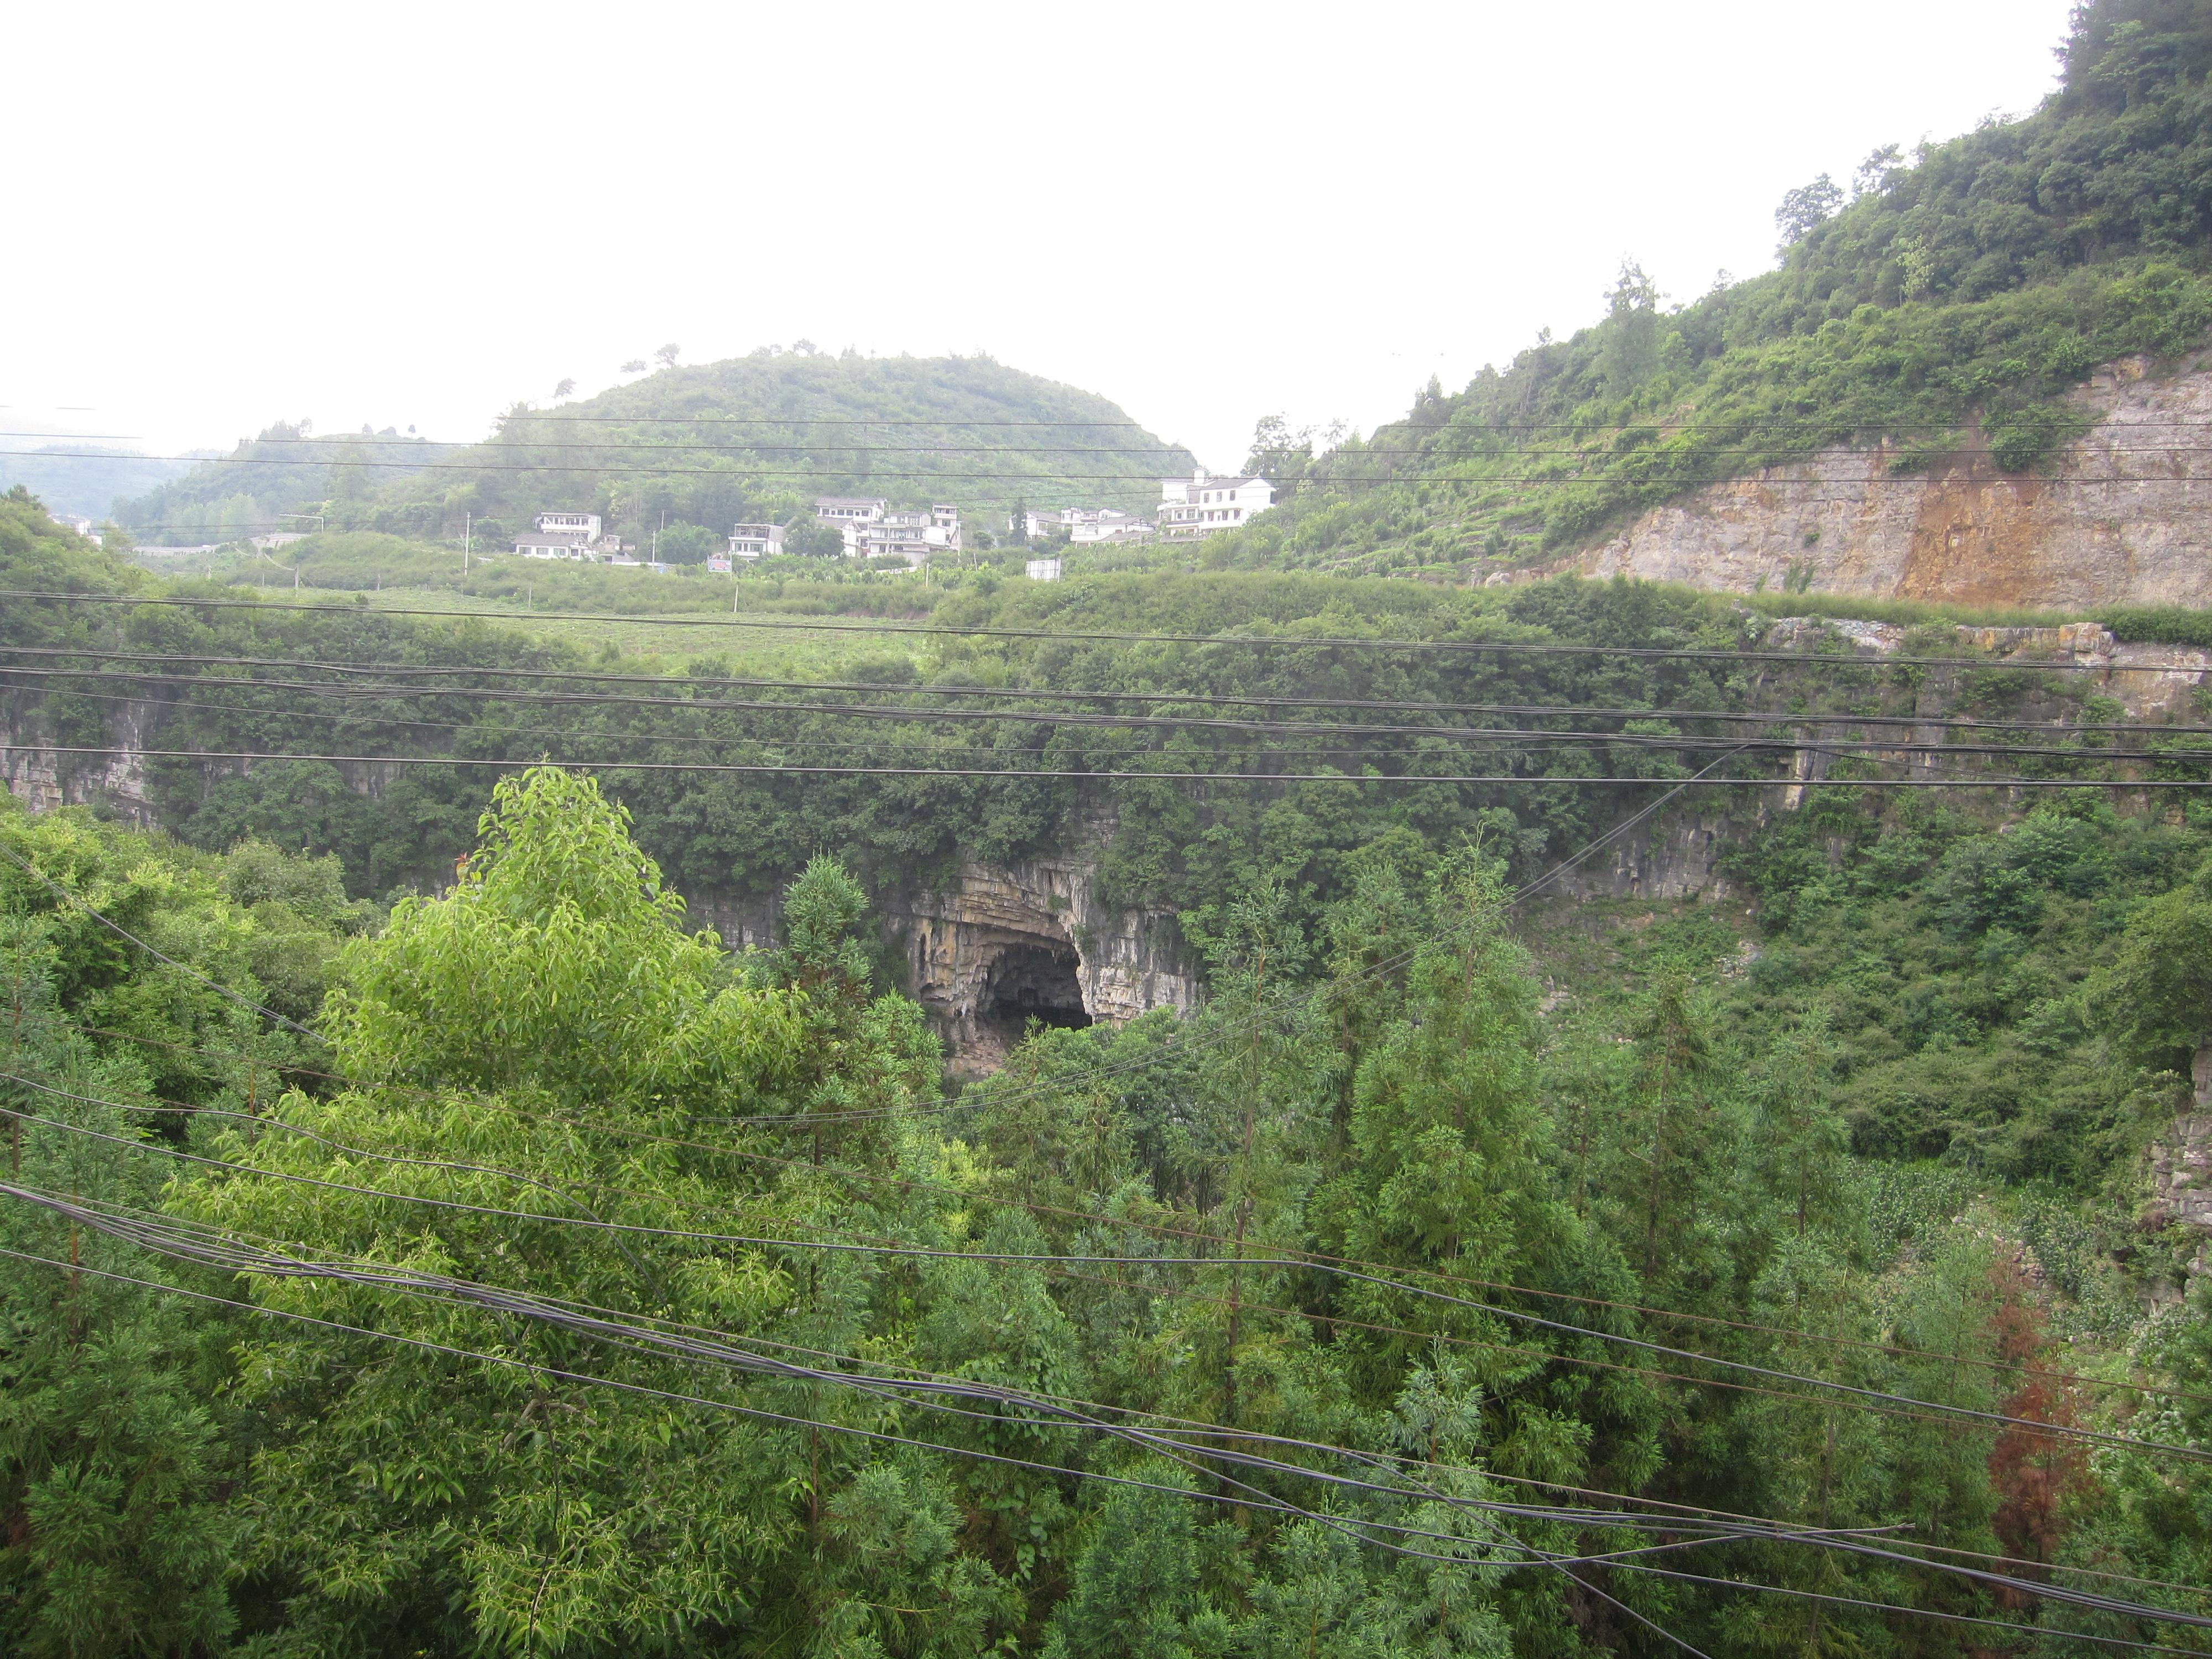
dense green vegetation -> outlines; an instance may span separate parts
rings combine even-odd
[[[2124,1086],[2212,1024],[2212,1001],[2154,968],[2178,928],[2212,929],[2199,890],[2131,901],[2203,851],[2203,838],[2061,811],[2014,836],[2057,852],[1881,845],[1842,865],[1838,897],[1761,871],[1790,918],[1747,976],[1723,977],[1733,932],[1686,911],[1613,951],[1564,1009],[1540,1012],[1507,897],[1480,854],[1433,858],[1386,834],[1355,860],[1358,874],[1311,930],[1264,884],[1223,918],[1212,998],[1116,1031],[1037,1031],[1000,1076],[945,1111],[917,1010],[869,986],[859,889],[821,861],[787,897],[781,947],[736,958],[687,929],[683,906],[588,781],[546,770],[501,784],[459,882],[363,931],[328,867],[248,843],[223,860],[79,815],[0,816],[17,1115],[3,1335],[9,1645],[30,1653],[1653,1654],[1674,1650],[1647,1620],[1710,1652],[2039,1652],[2037,1632],[2153,1638],[2162,1627],[2051,1600],[2046,1589],[2109,1587],[2081,1566],[2185,1588],[2129,1588],[2185,1607],[2212,1568],[2203,1464],[2032,1425],[2203,1445],[2203,1309],[2147,1321],[2076,1212],[1972,1157],[1929,1164],[1855,1154],[1857,1008],[1792,1000],[1820,975],[1761,964],[1825,938],[1804,920],[1818,902],[1848,902],[1863,863],[1916,868],[1937,930],[1966,926],[1959,871],[2031,872],[2003,891],[2032,951],[2064,943],[2086,866],[2108,852],[2122,951],[2079,1005]],[[1779,1540],[1713,1541],[1679,1554],[1547,1570],[1529,1548],[1581,1558],[1650,1543],[1615,1509],[1578,1511],[1574,1488],[1801,1524],[1892,1528],[1887,1556],[1822,1553]],[[1926,1547],[2025,1557],[2046,1592],[2017,1596],[1938,1571]],[[1125,1433],[940,1388],[1091,1403]],[[209,988],[302,1012],[326,984],[320,1043]],[[2120,1382],[2199,1391],[2137,1413]],[[121,920],[177,966],[106,931],[84,906]],[[2098,1010],[2113,995],[2154,1010],[2146,1023]],[[1850,1599],[1791,1602],[1738,1580]]]
[[[1604,320],[1564,340],[1543,342],[1451,395],[1432,383],[1404,420],[1317,456],[1292,434],[1264,428],[1253,459],[1296,492],[1289,506],[1205,547],[1209,562],[1361,569],[1505,565],[1580,546],[1632,514],[1695,488],[1842,444],[1884,445],[1900,477],[1962,457],[2012,472],[2042,466],[2083,428],[2066,397],[2099,365],[2136,355],[2169,363],[2199,348],[2212,331],[2212,6],[2204,0],[2095,0],[2076,12],[2061,90],[2031,116],[1920,148],[1908,165],[1893,145],[1869,157],[1848,200],[1825,177],[1785,203],[1781,268],[1671,307],[1632,262],[1608,294]]]
[[[21,605],[10,612],[12,643],[82,643],[81,678],[14,678],[4,696],[19,726],[73,749],[110,745],[128,717],[132,745],[156,750],[659,763],[675,769],[608,774],[648,848],[685,892],[722,901],[765,901],[817,854],[837,855],[873,890],[940,880],[963,856],[1004,862],[1063,845],[1101,811],[1116,826],[1102,868],[1112,899],[1178,913],[1196,939],[1255,870],[1279,876],[1309,919],[1343,894],[1355,850],[1390,830],[1437,854],[1482,824],[1519,875],[1530,874],[1719,753],[1728,723],[1634,717],[1639,709],[1771,710],[1778,733],[1807,714],[1911,710],[1924,688],[1911,673],[1823,666],[1757,680],[1725,660],[1400,650],[1389,640],[1705,647],[1742,645],[1765,627],[1761,614],[1688,592],[1558,582],[1486,592],[1294,576],[1139,573],[1051,585],[1000,581],[981,570],[945,588],[761,581],[744,625],[641,686],[593,679],[663,668],[478,619],[417,620],[359,607],[238,606],[240,589],[187,586],[234,609]],[[492,772],[461,764],[397,768],[367,797],[355,769],[319,759],[235,769],[159,757],[148,763],[149,799],[180,836],[215,851],[251,835],[340,856],[356,894],[380,897],[436,880],[464,848]],[[1568,741],[1531,744],[1495,724],[1387,707],[1312,712],[1239,709],[1237,699],[1311,698],[1454,705],[1587,705],[1626,712]],[[2081,706],[2082,689],[2065,678],[2014,672],[1984,699],[2054,718]],[[793,641],[830,641],[846,653],[817,683],[746,684]],[[774,768],[799,762],[855,767],[965,767],[1012,775],[911,777],[681,770],[696,763]],[[2058,776],[2100,762],[2111,740],[2085,734],[2017,761],[2019,770]],[[69,585],[52,562],[74,538],[55,531],[0,586],[40,590]],[[367,681],[203,661],[209,657],[388,664]],[[85,565],[87,581],[144,582],[139,574],[108,557]],[[106,765],[98,754],[60,757],[64,783]],[[1255,781],[1176,784],[1176,773],[1249,773]],[[1622,779],[1534,793],[1526,780]],[[980,708],[963,689],[1032,690]],[[1403,780],[1387,787],[1328,779],[1371,771]],[[1093,783],[1023,773],[1134,773]],[[876,621],[940,631],[855,635]],[[117,682],[115,653],[152,682]],[[1534,733],[1588,721],[1528,716]],[[1188,641],[1123,641],[1118,634],[1189,635]]]

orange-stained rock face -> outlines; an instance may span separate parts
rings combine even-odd
[[[2135,361],[2103,369],[2073,397],[2097,424],[2042,475],[2005,475],[1981,452],[1963,452],[1923,471],[1892,474],[1893,450],[1832,449],[1794,465],[1707,488],[1678,503],[1649,512],[1614,539],[1547,568],[1601,577],[1620,574],[1737,592],[1799,584],[1820,592],[2000,606],[2082,608],[2116,604],[2212,606],[2212,362],[2200,360],[2168,376],[2152,377]]]

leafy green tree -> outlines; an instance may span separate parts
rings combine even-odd
[[[1174,1492],[1122,1487],[1101,1506],[1090,1544],[1076,1566],[1069,1593],[1056,1613],[1042,1651],[1047,1659],[1206,1659],[1230,1652],[1233,1626],[1200,1584],[1201,1530],[1194,1520],[1192,1501]],[[1162,1465],[1136,1465],[1138,1478],[1171,1486],[1176,1472]]]
[[[197,1344],[216,1327],[157,1287],[166,1275],[135,1252],[17,1198],[0,1210],[0,1510],[9,1520],[0,1556],[0,1641],[10,1652],[80,1659],[118,1653],[185,1656],[221,1650],[237,1626],[228,1587],[244,1518],[223,1502],[223,1488],[239,1474],[235,1455],[197,1386]],[[165,1170],[159,1158],[46,1123],[132,1141],[149,1121],[146,1073],[127,1056],[106,1056],[58,1021],[59,939],[45,919],[17,910],[0,915],[0,959],[4,959],[12,1021],[1,1099],[11,1114],[9,1183],[78,1202],[146,1207],[155,1202]],[[105,1273],[155,1281],[156,1288],[108,1279]]]
[[[682,908],[593,784],[548,768],[501,783],[459,883],[442,897],[400,904],[384,933],[352,947],[349,988],[331,1006],[343,1093],[282,1103],[287,1132],[224,1141],[230,1168],[179,1195],[188,1214],[340,1260],[383,1262],[763,1338],[851,1352],[870,1327],[872,1274],[849,1258],[817,1274],[814,1251],[713,1246],[680,1236],[703,1227],[763,1237],[836,1222],[811,1176],[784,1194],[763,1185],[759,1165],[713,1150],[714,1123],[775,1103],[805,1082],[810,1008],[839,1003],[840,988],[748,984],[709,936],[684,933]],[[873,1413],[842,1390],[764,1385],[505,1322],[457,1303],[382,1295],[324,1279],[267,1277],[252,1285],[261,1305],[460,1350],[459,1355],[354,1335],[272,1328],[240,1353],[240,1394],[277,1431],[255,1463],[256,1584],[286,1609],[272,1651],[489,1647],[522,1652],[737,1651],[764,1632],[808,1651],[978,1651],[1001,1604],[988,1567],[961,1556],[929,1473],[883,1463],[835,1426]],[[557,1370],[830,1424],[829,1433],[574,1382]],[[843,1053],[860,1069],[871,1028],[861,1009]],[[676,1230],[656,1237],[563,1224],[582,1219]],[[912,1068],[894,1056],[881,1083],[895,1091]],[[812,930],[793,944],[793,960],[814,960]]]
[[[2189,882],[2144,903],[2129,922],[2108,971],[2096,981],[2092,994],[2112,1028],[2143,1058],[2173,1062],[2212,1038],[2212,861],[2206,862]]]
[[[1774,216],[1774,222],[1781,234],[1780,252],[1783,255],[1832,216],[1844,200],[1844,192],[1826,173],[1822,173],[1808,184],[1788,191]]]

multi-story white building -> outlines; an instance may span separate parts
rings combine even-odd
[[[874,523],[882,520],[888,507],[887,501],[878,498],[817,498],[814,503],[817,521],[846,526]]]
[[[1264,477],[1212,477],[1200,470],[1188,479],[1178,478],[1162,480],[1162,501],[1158,515],[1159,533],[1169,539],[1193,538],[1237,527],[1273,505],[1274,486]]]
[[[737,523],[727,542],[730,557],[750,561],[782,553],[787,533],[783,526],[769,524]]]
[[[593,561],[618,557],[622,551],[619,541],[602,535],[602,519],[596,514],[544,511],[536,515],[532,529],[520,533],[514,538],[514,551],[519,556],[545,559],[571,559]]]
[[[938,503],[927,511],[884,509],[872,520],[848,520],[843,526],[846,554],[854,558],[898,557],[915,565],[937,554],[960,550],[963,545],[960,515],[956,507]]]

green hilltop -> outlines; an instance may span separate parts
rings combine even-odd
[[[998,524],[1014,504],[1148,507],[1157,497],[1157,477],[1193,469],[1191,453],[1149,434],[1106,398],[978,357],[878,357],[769,348],[725,362],[664,368],[591,397],[540,410],[518,404],[483,443],[441,447],[390,433],[315,436],[283,424],[137,501],[118,502],[116,516],[148,541],[220,541],[288,525],[278,514],[318,513],[324,528],[459,541],[467,526],[488,545],[545,509],[597,513],[614,532],[638,542],[661,530],[663,550],[696,562],[738,520],[775,521],[811,530],[811,501],[817,495],[866,495],[915,506],[945,501]]]
[[[543,410],[517,406],[489,439],[356,501],[333,505],[334,526],[433,538],[458,537],[468,519],[487,538],[514,532],[546,508],[599,513],[611,531],[640,543],[659,530],[663,552],[696,560],[740,520],[783,522],[802,532],[794,550],[813,550],[811,501],[818,495],[881,496],[901,507],[949,501],[995,530],[1014,504],[1149,506],[1161,475],[1190,471],[1191,453],[1146,432],[1106,398],[1004,366],[987,357],[880,357],[764,349],[739,359],[665,369],[587,398]]]

